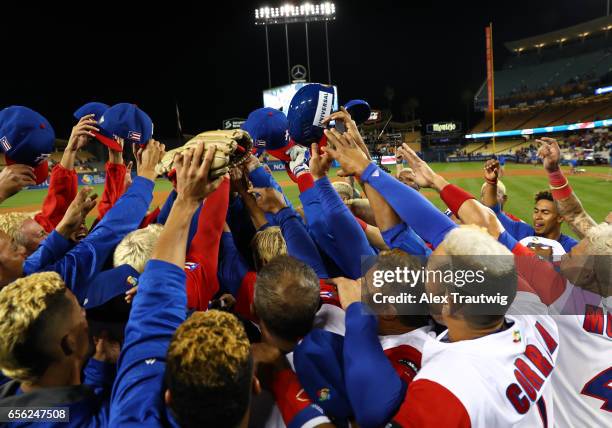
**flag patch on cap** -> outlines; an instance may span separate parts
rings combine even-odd
[[[5,136],[0,139],[0,144],[5,152],[10,150],[12,147],[8,140],[6,136]]]
[[[140,141],[142,136],[141,133],[139,133],[135,131],[129,131],[128,135],[128,139],[135,141]]]

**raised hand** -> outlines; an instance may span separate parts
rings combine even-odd
[[[275,189],[270,187],[263,188],[251,188],[248,192],[254,196],[258,207],[265,212],[275,214],[287,206],[287,205],[281,193]]]
[[[344,122],[347,134],[349,133],[357,145],[364,153],[369,160],[371,160],[371,156],[367,147],[363,140],[356,123],[352,118],[349,112],[343,107],[341,107],[341,110],[333,113],[329,116],[323,120],[323,124],[327,124],[332,120],[336,121],[340,120]]]
[[[327,283],[335,285],[337,289],[340,301],[342,308],[346,310],[352,303],[361,301],[362,298],[361,293],[361,285],[359,281],[358,281],[343,277],[338,277],[326,280]]]
[[[323,131],[328,139],[328,145],[323,148],[323,151],[331,157],[339,162],[345,175],[361,175],[370,163],[365,153],[360,149],[352,136],[347,132],[341,134],[335,129]]]
[[[309,154],[308,149],[302,146],[298,145],[294,145],[286,152],[290,157],[289,168],[294,176],[297,177],[304,173],[309,172]]]
[[[317,180],[327,175],[328,172],[331,166],[332,160],[331,156],[327,153],[319,154],[319,147],[317,143],[313,143],[311,146],[311,157],[309,166],[311,174],[315,180]]]
[[[187,200],[186,201],[199,203],[217,188],[224,177],[220,177],[213,181],[209,177],[210,168],[216,150],[215,146],[210,146],[204,156],[204,145],[200,144],[194,149],[187,150],[175,156],[174,165],[176,172],[177,184],[176,189],[178,194],[177,199]]]
[[[89,142],[90,138],[96,137],[95,136],[92,131],[99,131],[96,120],[94,118],[95,114],[90,114],[82,117],[79,121],[73,128],[67,144],[66,150],[69,151],[75,152],[84,147]]]
[[[143,150],[143,148],[138,149],[136,158],[137,160],[137,172],[139,176],[152,180],[153,180],[157,177],[156,166],[165,154],[165,146],[158,141],[151,139]]]
[[[126,173],[124,179],[124,193],[131,186],[132,182],[132,178],[131,173],[133,167],[133,163],[134,162],[130,161],[127,166],[126,169]]]
[[[405,143],[397,149],[397,151],[403,159],[407,161],[409,165],[412,169],[415,175],[414,180],[420,187],[433,188],[440,191],[442,187],[448,183],[433,171],[426,162],[419,158],[417,154]]]
[[[109,338],[108,334],[105,330],[101,332],[100,336],[94,336],[95,352],[93,356],[93,359],[104,362],[113,364],[117,363],[120,353],[120,343]]]
[[[545,137],[540,138],[542,139],[536,139],[536,142],[540,143],[541,145],[538,151],[538,156],[542,159],[544,168],[549,172],[553,172],[559,170],[559,164],[561,156],[560,148],[556,139]]]
[[[97,195],[90,192],[94,191],[92,187],[82,187],[79,191],[76,197],[69,206],[64,216],[56,228],[57,232],[67,239],[77,232],[85,220],[90,211],[95,207]]]
[[[0,202],[1,202],[17,193],[25,187],[28,186],[35,185],[35,175],[32,167],[20,164],[14,164],[5,167],[0,173]]]
[[[493,184],[497,182],[499,174],[499,161],[495,159],[490,159],[486,161],[484,168],[484,177],[486,181]]]

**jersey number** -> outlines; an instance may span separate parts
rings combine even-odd
[[[583,394],[603,401],[602,409],[612,413],[612,366],[598,374],[585,384],[581,392]]]

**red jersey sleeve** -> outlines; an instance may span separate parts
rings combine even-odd
[[[106,174],[104,189],[100,202],[98,204],[98,220],[102,219],[104,216],[121,196],[124,192],[125,188],[125,176],[127,169],[124,164],[116,164],[107,162],[105,166]]]
[[[258,322],[257,318],[251,311],[251,307],[254,297],[254,288],[257,275],[255,271],[249,271],[244,277],[241,283],[236,299],[235,312],[246,319],[250,320],[254,322]]]
[[[74,199],[78,191],[78,180],[75,170],[67,170],[61,164],[57,164],[52,170],[48,192],[43,202],[42,211],[34,217],[35,221],[41,225],[46,232],[50,233],[60,222],[67,210],[69,205]]]
[[[224,178],[221,184],[205,201],[199,216],[197,230],[189,248],[186,258],[187,265],[195,267],[187,272],[187,286],[188,308],[199,310],[206,310],[210,301],[219,289],[219,284],[217,274],[220,242],[229,202],[229,179]]]
[[[519,243],[511,250],[515,256],[515,263],[517,271],[520,277],[525,280],[529,287],[540,299],[544,304],[548,306],[554,303],[563,293],[566,287],[566,281],[564,277],[555,270],[554,266],[551,262],[538,258],[533,251]],[[529,290],[521,290],[521,284],[519,280],[519,291],[529,291]]]
[[[450,391],[438,383],[425,379],[420,379],[410,383],[406,397],[392,421],[391,427],[434,428],[445,427],[468,428],[472,426],[469,415],[461,401]]]

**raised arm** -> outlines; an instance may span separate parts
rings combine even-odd
[[[312,156],[310,163],[310,169],[315,181],[315,187],[321,207],[326,219],[328,226],[334,237],[338,254],[338,258],[343,263],[339,266],[350,278],[357,278],[361,276],[361,256],[370,256],[374,254],[363,229],[341,199],[326,175],[333,159],[327,154],[320,155],[318,145],[314,143],[311,148]]]
[[[553,197],[559,213],[581,240],[586,235],[589,230],[597,224],[589,214],[584,209],[580,201],[570,186],[569,182],[562,172],[559,167],[560,155],[560,149],[556,140],[551,138],[544,137],[536,141],[542,144],[538,151],[538,155],[543,161],[544,167],[548,174],[549,182]]]
[[[377,190],[403,221],[413,228],[418,235],[435,246],[440,244],[448,232],[457,226],[447,216],[442,213],[425,198],[415,190],[403,184],[379,168],[364,157],[361,151],[346,133],[341,135],[335,130],[326,130],[325,132],[331,144],[323,149],[334,158],[339,161],[345,173],[360,175],[362,181]]]
[[[159,142],[151,140],[148,145],[143,156],[143,163],[147,164],[141,170],[128,190],[107,214],[86,237],[60,260],[52,265],[29,266],[35,271],[55,271],[60,274],[68,286],[75,294],[81,303],[84,299],[89,282],[101,269],[108,257],[124,236],[137,228],[144,217],[152,199],[152,194],[156,175],[155,166],[163,154],[164,148]]]
[[[254,188],[248,191],[254,195],[258,206],[265,212],[273,215],[276,223],[279,224],[283,236],[287,245],[288,254],[302,261],[312,267],[320,278],[329,278],[323,262],[317,248],[299,218],[298,214],[291,208],[286,205],[282,195],[273,188],[267,187],[265,188]]]
[[[189,150],[179,155],[175,162],[177,173],[177,197],[152,255],[139,282],[139,291],[135,297],[125,332],[125,340],[118,366],[118,372],[111,397],[110,426],[158,424],[157,414],[151,410],[164,408],[163,397],[165,364],[167,349],[175,330],[186,318],[186,300],[184,267],[190,220],[206,195],[212,192],[221,180],[210,182],[208,176],[215,150],[208,150],[203,160],[203,146],[199,145],[194,151]]]
[[[123,161],[123,153],[115,151],[109,148],[108,151],[109,155],[109,159],[105,166],[106,176],[105,178],[104,189],[98,208],[98,219],[101,219],[115,203],[124,192],[125,190],[125,179],[127,168]]]
[[[482,203],[486,206],[491,208],[495,207],[498,203],[497,194],[497,184],[499,173],[499,161],[495,159],[490,159],[486,161],[484,168],[484,174],[485,184],[482,193]]]
[[[98,131],[93,115],[85,115],[73,128],[68,143],[63,153],[60,163],[53,168],[50,179],[49,188],[44,200],[41,212],[35,216],[35,220],[49,233],[59,224],[71,203],[76,197],[78,190],[78,180],[76,172],[74,169],[74,164],[78,151],[84,147],[93,136],[93,131]]]

